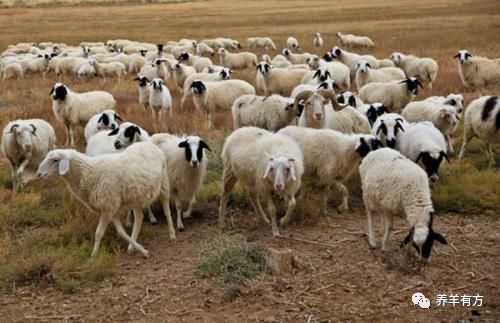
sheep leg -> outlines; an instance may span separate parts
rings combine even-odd
[[[234,187],[237,181],[237,179],[234,175],[231,170],[224,169],[222,179],[222,186],[220,202],[219,209],[219,227],[223,228],[225,224],[226,209],[229,198],[229,194]]]
[[[17,193],[18,189],[19,189],[18,184],[19,186],[19,180],[17,174],[16,168],[12,163],[11,166],[11,175],[13,183],[13,193]]]
[[[373,211],[367,208],[366,211],[367,215],[368,231],[368,241],[370,245],[372,248],[376,248],[376,244],[374,231],[373,226],[372,217]]]
[[[466,147],[468,143],[472,138],[473,137],[473,133],[471,128],[466,126],[464,129],[463,140],[463,142],[460,153],[459,154],[459,160],[463,159],[463,158],[465,154]]]
[[[132,216],[136,217],[135,216],[135,212],[133,209],[127,213],[125,222],[125,226],[127,226],[127,227],[131,226],[132,220]]]
[[[280,219],[280,225],[287,225],[291,217],[291,215],[296,205],[296,201],[293,195],[288,199],[287,211],[284,217]]]
[[[158,222],[154,215],[152,211],[151,206],[148,206],[147,210],[149,222],[152,224],[157,224]]]
[[[277,225],[276,216],[276,209],[271,195],[267,196],[267,205],[269,216],[270,214],[272,228],[273,236],[278,236],[280,235],[279,230]]]
[[[326,215],[326,212],[328,199],[331,193],[331,189],[330,185],[325,185],[323,192],[322,202],[320,211],[320,215]]]
[[[118,217],[113,217],[112,220],[116,230],[119,235],[127,241],[136,249],[142,253],[145,258],[148,258],[149,254],[149,253],[143,246],[138,243],[127,234],[121,222]],[[134,222],[134,226],[135,228],[135,224]],[[141,212],[142,214],[142,209]]]
[[[191,216],[193,205],[196,201],[196,199],[195,195],[193,195],[189,202],[187,212],[186,210],[183,214],[183,218],[190,218]]]
[[[184,230],[184,226],[182,220],[182,204],[180,198],[176,196],[175,199],[175,205],[177,213],[177,228],[179,231],[183,231]]]
[[[97,253],[103,236],[109,223],[110,223],[112,216],[108,214],[102,214],[100,218],[99,223],[96,230],[95,237],[95,241],[91,257],[95,257]]]
[[[74,130],[73,126],[70,125],[69,127],[70,141],[70,145],[73,146],[75,145],[74,134]]]
[[[392,229],[393,223],[393,219],[392,215],[383,215],[382,217],[384,224],[384,232],[383,236],[381,249],[382,251],[386,251],[388,247],[388,245],[390,233]]]
[[[70,135],[69,126],[65,124],[65,130],[66,138],[64,146],[69,146],[70,140]]]
[[[28,156],[27,158],[23,160],[23,161],[19,167],[16,172],[17,178],[17,188],[19,189],[23,187],[23,183],[22,179],[24,171],[30,160],[30,159]]]
[[[261,206],[260,201],[256,192],[252,191],[251,193],[250,191],[250,201],[254,210],[257,214],[261,216],[265,223],[269,224],[270,222]]]
[[[171,215],[169,200],[169,198],[165,198],[163,202],[163,209],[167,222],[168,227],[169,237],[171,240],[175,240],[175,230],[173,226],[173,223]]]
[[[211,129],[213,127],[213,123],[211,113],[209,112],[207,112],[207,118],[208,124],[207,122],[208,129]]]
[[[448,135],[447,133],[445,137],[448,148],[448,152],[451,153],[455,152],[454,151],[452,143],[452,140],[449,134]]]
[[[334,181],[333,184],[335,185],[336,189],[340,191],[342,198],[342,202],[340,206],[338,207],[338,211],[341,213],[347,211],[348,209],[348,191],[344,184],[338,181]]]
[[[142,209],[138,208],[134,211],[134,224],[131,237],[136,242],[143,222],[144,215]],[[132,244],[129,244],[127,252],[130,254],[135,250]]]
[[[492,149],[492,145],[489,143],[487,143],[486,146],[486,150],[489,160],[489,165],[490,167],[494,167],[496,164],[494,157],[494,154]]]

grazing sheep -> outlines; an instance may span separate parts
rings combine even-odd
[[[463,159],[467,145],[473,137],[477,137],[486,142],[486,152],[490,166],[496,165],[492,145],[494,143],[500,142],[500,96],[483,96],[470,103],[465,112],[464,119],[464,129],[463,142],[459,156],[459,159]]]
[[[458,94],[450,93],[447,97],[441,96],[430,96],[423,100],[428,101],[429,101],[433,102],[437,104],[448,105],[454,106],[456,109],[457,114],[460,118],[459,119],[463,117],[464,107],[464,99],[462,95]]]
[[[97,133],[104,130],[112,130],[116,129],[119,125],[119,121],[123,121],[119,115],[113,110],[106,110],[102,112],[95,115],[90,118],[85,127],[84,132],[85,138],[87,143],[91,137]]]
[[[304,75],[309,71],[301,69],[292,70],[280,68],[273,68],[270,64],[265,62],[261,62],[258,67],[257,74],[261,74],[263,81],[265,85],[265,95],[278,94],[284,96],[289,96],[294,88],[295,86],[299,85]]]
[[[88,62],[88,59],[80,57],[60,57],[59,59],[53,60],[55,64],[54,71],[56,75],[56,76],[60,76],[62,74],[71,74],[73,75],[78,72],[78,70],[81,64],[84,64]],[[49,64],[49,69],[50,67],[50,62]]]
[[[284,225],[288,223],[296,203],[295,197],[301,186],[301,178],[304,171],[303,164],[303,155],[297,144],[289,138],[280,134],[273,134],[263,129],[252,127],[244,127],[236,130],[226,138],[222,153],[223,164],[222,187],[219,211],[219,225],[224,226],[226,210],[230,192],[239,180],[250,192],[250,201],[255,211],[268,223],[270,223],[260,203],[261,197],[267,202],[268,214],[271,219],[273,236],[280,236],[276,218],[276,210],[273,200],[273,195],[285,198],[287,206],[286,215],[280,219],[280,224]]]
[[[287,42],[286,40],[287,49],[291,50],[292,51],[299,51],[300,49],[299,43],[297,39],[293,37],[288,37]]]
[[[337,32],[336,35],[340,45],[344,47],[364,47],[369,48],[374,46],[373,42],[369,37],[365,36],[356,36],[352,34],[342,34],[341,32]]]
[[[234,74],[232,70],[224,66],[221,71],[216,73],[194,73],[187,77],[184,83],[183,88],[183,92],[182,90],[183,95],[181,99],[181,107],[183,107],[186,100],[188,96],[192,94],[190,90],[191,86],[194,81],[202,81],[213,82],[227,80],[231,79],[231,75]]]
[[[100,63],[91,58],[90,63],[94,68],[96,74],[104,79],[106,77],[117,77],[120,83],[123,77],[127,74],[126,67],[123,63],[117,62],[104,63]]]
[[[381,215],[383,231],[384,231],[381,248],[382,251],[388,251],[389,235],[392,228],[394,215],[405,214],[411,230],[400,246],[408,244],[411,240],[420,257],[425,260],[429,258],[434,241],[447,244],[445,239],[440,233],[433,231],[433,208],[428,178],[425,173],[417,165],[394,150],[387,148],[383,148],[369,154],[363,160],[359,168],[361,178],[364,202],[367,214],[369,243],[372,248],[376,248],[375,236],[372,223],[372,216],[377,213]]]
[[[149,106],[149,79],[146,77],[141,75],[137,75],[139,76],[133,80],[138,82],[139,102],[141,104],[147,109]]]
[[[411,77],[400,81],[392,81],[384,83],[378,82],[370,83],[363,86],[358,93],[363,102],[370,103],[380,102],[386,106],[390,112],[398,112],[414,99],[418,92],[418,86],[423,87],[419,80],[413,77]]]
[[[248,48],[250,49],[255,48],[255,49],[260,48],[264,48],[266,51],[270,49],[274,50],[278,50],[275,44],[271,38],[269,37],[252,37],[247,39]]]
[[[243,95],[234,101],[232,108],[233,123],[234,129],[248,126],[252,126],[268,130],[274,132],[295,122],[300,114],[302,105],[295,106],[290,98],[286,98],[278,95],[272,95],[267,97],[252,95]]]
[[[49,94],[52,96],[52,109],[57,120],[64,124],[66,132],[66,138],[65,145],[74,146],[75,142],[74,137],[74,126],[85,126],[90,118],[94,115],[105,110],[115,108],[115,101],[113,97],[110,93],[103,91],[94,91],[79,93],[71,91],[67,86],[62,83],[56,83]]]
[[[22,79],[24,78],[24,74],[22,65],[18,62],[14,62],[7,65],[2,69],[2,78],[3,80],[14,79]]]
[[[286,48],[282,50],[282,55],[293,64],[306,64],[307,66],[308,61],[311,57],[311,54],[307,53],[293,53],[290,49]]]
[[[447,154],[447,148],[443,134],[430,122],[424,122],[415,123],[407,125],[404,131],[398,139],[396,143],[396,149],[398,150],[405,156],[421,166],[427,173],[432,182],[435,182],[439,180],[439,168],[444,158],[449,162]]]
[[[236,69],[255,68],[258,64],[257,57],[255,54],[248,52],[231,53],[222,47],[218,52],[220,57],[220,61],[222,66],[227,67],[231,69]]]
[[[432,84],[435,80],[437,76],[438,70],[438,64],[434,59],[427,57],[422,58],[411,55],[407,55],[397,52],[391,54],[390,58],[394,63],[398,67],[402,69],[408,77],[416,77],[421,83],[426,84],[432,89]]]
[[[324,43],[320,33],[318,32],[316,32],[314,36],[313,43],[313,44],[315,48],[322,48]]]
[[[250,84],[241,80],[228,80],[217,82],[208,82],[197,80],[191,83],[190,89],[193,95],[193,101],[195,106],[198,111],[206,113],[208,124],[208,128],[212,128],[213,124],[212,119],[212,113],[219,111],[229,111],[236,99],[245,94],[255,94],[255,88]]]
[[[459,63],[458,66],[458,72],[463,83],[466,88],[474,90],[480,90],[489,87],[494,87],[500,85],[500,59],[490,59],[478,56],[474,56],[466,50],[461,50],[453,57],[458,58]]]
[[[151,141],[159,147],[165,155],[167,161],[168,175],[170,185],[171,199],[174,200],[177,213],[177,227],[180,231],[184,229],[182,218],[191,218],[192,209],[193,205],[196,200],[195,194],[201,186],[204,180],[206,173],[207,163],[204,150],[211,150],[207,143],[197,136],[193,136],[179,137],[167,134],[156,134],[151,137]],[[188,208],[185,212],[182,212],[182,201],[189,201]]]
[[[1,146],[3,155],[10,162],[13,185],[13,190],[15,194],[25,183],[23,181],[23,175],[25,171],[36,171],[39,164],[45,157],[48,152],[54,148],[56,138],[54,130],[50,124],[43,120],[39,119],[29,119],[25,120],[17,120],[9,122],[3,130]]]
[[[101,240],[109,223],[113,223],[119,235],[129,242],[128,252],[131,253],[135,248],[148,258],[149,252],[136,241],[142,224],[143,214],[142,209],[148,206],[159,198],[162,202],[164,213],[167,219],[170,239],[175,239],[175,234],[169,208],[169,198],[170,192],[168,179],[167,164],[163,152],[155,145],[151,143],[139,143],[130,147],[121,153],[92,157],[80,153],[74,150],[54,150],[49,152],[38,168],[38,178],[47,177],[57,174],[65,181],[70,192],[83,204],[92,211],[100,213],[100,220],[96,231],[92,257],[97,254]],[[136,216],[131,237],[127,235],[120,220],[120,211],[129,211],[134,210]]]
[[[51,60],[51,56],[48,54],[41,54],[36,57],[37,58],[23,60],[22,59],[21,64],[23,67],[23,73],[26,74],[30,74],[43,73],[44,78],[45,77],[45,73],[50,60]]]
[[[356,69],[356,87],[358,91],[366,84],[374,82],[387,82],[395,80],[401,80],[406,78],[404,71],[399,68],[393,67],[388,67],[376,69],[372,69],[371,64],[364,60],[360,60],[357,64]]]
[[[407,121],[400,115],[395,113],[385,113],[378,117],[375,121],[372,126],[371,134],[377,137],[377,139],[381,142],[382,146],[386,147],[395,148],[397,141],[402,134],[405,130],[408,125]]]
[[[215,51],[216,51],[220,48],[224,48],[224,46],[219,40],[215,39],[206,39],[201,41],[201,43],[203,43],[207,45],[213,49]]]
[[[381,103],[373,103],[371,104],[364,104],[357,107],[357,110],[364,115],[365,115],[368,120],[370,124],[370,126],[373,126],[378,117],[384,114],[389,112],[385,106]]]
[[[96,72],[93,66],[90,61],[79,65],[77,69],[74,70],[76,71],[75,75],[78,80],[81,81],[87,80],[96,75]]]
[[[196,56],[186,52],[179,55],[178,60],[185,63],[186,64],[194,67],[198,73],[203,71],[204,69],[213,65],[212,61],[209,58]]]
[[[288,126],[277,133],[290,137],[298,144],[304,155],[304,160],[305,178],[312,179],[323,187],[323,197],[321,207],[321,214],[326,213],[326,204],[329,197],[332,185],[341,193],[342,199],[341,205],[337,208],[339,212],[344,212],[348,210],[348,191],[343,183],[349,179],[356,169],[362,158],[366,156],[369,152],[378,148],[379,144],[375,137],[370,135],[352,134],[346,134],[329,129],[316,129]]]

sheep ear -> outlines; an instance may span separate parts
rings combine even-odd
[[[68,159],[61,159],[59,163],[59,173],[60,175],[64,175],[69,171],[70,167],[70,163]]]
[[[201,142],[200,140],[200,147],[206,149],[210,151],[212,151],[208,144],[202,140]]]
[[[117,114],[115,113],[114,115],[116,120],[122,121],[123,122],[122,118]]]
[[[139,81],[140,79],[141,78],[137,77],[132,80],[136,81]]]
[[[108,133],[108,136],[112,136],[118,134],[119,128],[115,128],[115,129]]]
[[[457,58],[461,57],[460,56],[460,54],[458,53],[452,57]]]
[[[181,142],[177,145],[179,146],[177,147],[182,148],[188,147],[188,141],[186,140]]]
[[[422,157],[424,153],[425,152],[420,152],[415,161],[416,164],[418,164],[418,163]]]
[[[411,237],[413,233],[413,229],[410,230],[410,231],[401,243],[400,245],[400,249],[401,248],[409,243],[411,239]]]
[[[49,96],[53,94],[55,90],[55,87],[53,87],[50,92],[49,95]]]
[[[267,167],[263,176],[262,179],[266,179],[268,177],[271,167],[272,166],[268,163]],[[272,160],[271,158],[270,161]]]
[[[433,231],[432,230],[432,235],[433,239],[439,242],[444,245],[446,245],[448,244],[446,238],[445,240],[444,236],[437,232]]]
[[[36,136],[36,134],[37,128],[32,124],[29,125],[31,126],[33,130],[32,129],[32,134]]]
[[[451,163],[446,153],[447,152],[442,151],[441,150],[440,155],[446,159],[449,164],[451,164]]]
[[[322,72],[318,69],[313,76],[313,80],[314,78],[318,78],[320,76],[320,72]]]

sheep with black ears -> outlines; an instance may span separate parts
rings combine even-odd
[[[304,76],[308,71],[302,69],[292,70],[281,68],[273,68],[269,63],[265,62],[260,62],[257,71],[257,75],[262,74],[262,79],[265,85],[265,95],[278,94],[284,96],[289,96],[296,85],[297,86],[299,84]]]
[[[282,50],[282,55],[288,59],[292,64],[307,64],[309,59],[311,58],[311,54],[307,53],[293,53],[290,49],[286,48]]]
[[[391,112],[397,113],[413,100],[418,93],[418,86],[423,87],[419,80],[413,77],[411,77],[400,81],[391,81],[386,83],[376,82],[364,85],[358,92],[359,97],[366,103],[372,103],[379,102],[384,104],[389,110]]]
[[[177,59],[182,62],[186,64],[194,67],[198,73],[203,71],[204,69],[213,65],[212,61],[209,58],[197,56],[185,52],[180,55]]]
[[[222,66],[227,67],[231,69],[237,69],[254,68],[258,66],[257,56],[253,53],[248,52],[230,53],[226,49],[222,48],[218,51],[220,58],[220,62]]]
[[[91,137],[97,133],[104,130],[112,130],[116,129],[119,125],[119,121],[123,121],[119,115],[113,110],[106,110],[102,112],[91,117],[85,126],[84,133],[87,143]]]
[[[167,163],[171,197],[174,201],[177,213],[177,228],[182,231],[184,227],[182,219],[191,217],[193,204],[196,200],[195,195],[202,184],[206,175],[207,161],[205,150],[211,151],[209,145],[201,138],[197,136],[189,136],[179,137],[167,134],[156,134],[151,137],[151,141],[159,147],[165,155]],[[182,213],[182,201],[188,201],[189,203],[186,211]]]
[[[194,67],[183,64],[179,62],[176,62],[178,63],[172,65],[172,67],[173,75],[177,85],[180,89],[182,96],[184,93],[183,89],[186,79],[190,76],[196,73],[196,69]]]
[[[310,91],[314,92],[321,89],[325,90],[329,90],[335,92],[340,90],[340,89],[333,80],[327,80],[318,84],[300,84],[295,87],[292,92],[290,96],[291,99],[295,99],[296,96],[300,93],[306,91]]]
[[[110,93],[103,91],[94,91],[79,93],[71,91],[67,86],[62,83],[56,83],[50,93],[53,101],[52,105],[52,109],[57,120],[64,124],[66,132],[66,138],[65,145],[71,144],[73,147],[75,143],[74,136],[74,127],[79,126],[85,126],[90,118],[94,115],[108,109],[114,109],[115,105],[115,101],[113,97]]]
[[[271,65],[277,68],[286,68],[292,66],[293,64],[289,61],[282,55],[277,55],[271,59],[270,55],[264,54],[261,58],[261,62],[266,62]]]
[[[318,32],[316,32],[314,36],[313,43],[313,44],[315,48],[322,48],[324,43],[320,33]]]
[[[488,157],[490,166],[494,166],[496,164],[491,144],[500,142],[500,96],[483,96],[470,103],[465,112],[464,119],[464,127],[463,142],[459,156],[459,160],[464,158],[466,147],[472,138],[477,137],[486,142],[486,153]]]
[[[443,160],[445,159],[449,162],[447,154],[447,148],[444,136],[431,122],[424,122],[412,123],[405,127],[403,132],[396,142],[396,148],[403,155],[410,159],[422,167],[427,173],[432,182],[435,182],[439,180],[439,168]]]
[[[90,59],[89,63],[93,66],[97,76],[104,78],[107,77],[117,77],[119,82],[121,82],[123,78],[127,73],[126,70],[126,66],[120,62],[116,62],[100,63],[94,59]]]
[[[165,81],[169,80],[170,75],[167,67],[163,64],[169,62],[165,59],[157,59],[152,62],[153,63],[148,63],[141,68],[138,74],[139,75],[141,75],[145,77],[149,80],[151,80],[155,78],[159,78]]]
[[[172,98],[169,89],[166,87],[164,82],[159,78],[155,78],[150,82],[149,87],[149,107],[154,117],[158,109],[158,115],[161,120],[164,116],[165,110],[168,110],[171,118],[173,109],[172,104]]]
[[[490,59],[478,56],[474,56],[466,50],[460,50],[454,57],[458,59],[458,71],[461,79],[466,88],[469,88],[473,90],[480,90],[492,86],[498,86],[500,83],[500,59]]]
[[[315,70],[319,69],[323,71],[326,67],[330,75],[330,76],[335,82],[339,88],[345,91],[350,88],[351,80],[351,72],[348,66],[340,62],[332,61],[332,57],[330,53],[327,53],[326,56],[328,56],[328,60],[321,59],[316,55],[312,55],[308,62],[311,69]]]
[[[367,214],[369,243],[372,248],[376,248],[375,236],[372,223],[372,216],[380,212],[384,234],[381,247],[382,251],[388,251],[389,236],[393,225],[393,215],[405,214],[411,230],[402,243],[401,247],[411,241],[422,259],[426,260],[429,258],[434,241],[446,244],[448,243],[443,236],[433,230],[433,208],[428,179],[424,171],[411,161],[392,149],[382,148],[367,155],[363,160],[359,168],[361,178],[364,202]]]
[[[124,122],[112,131],[101,131],[97,133],[88,140],[85,153],[90,156],[95,156],[104,154],[117,153],[131,145],[138,142],[146,142],[150,140],[148,132],[135,124],[130,122]]]
[[[370,126],[373,126],[378,117],[384,114],[389,112],[385,106],[381,103],[374,103],[370,104],[363,104],[357,107],[356,109],[361,113],[366,116],[370,124]]]
[[[326,60],[336,59],[349,67],[352,74],[354,75],[356,71],[356,67],[358,62],[362,60],[366,61],[370,64],[372,68],[378,68],[379,66],[378,60],[374,56],[370,55],[361,55],[347,51],[338,47],[333,47],[332,50],[323,57]]]
[[[170,239],[175,239],[175,234],[169,208],[170,192],[168,178],[167,164],[163,152],[155,145],[151,143],[139,143],[130,147],[121,153],[92,157],[80,153],[74,150],[54,150],[50,152],[38,168],[38,177],[47,177],[56,174],[61,176],[66,183],[71,193],[83,204],[92,211],[100,213],[100,220],[96,231],[95,240],[92,256],[97,254],[101,240],[109,223],[113,223],[119,235],[129,242],[128,253],[135,249],[141,252],[145,257],[149,255],[148,251],[136,241],[142,224],[143,214],[142,209],[158,199],[162,201],[164,213],[167,219]],[[120,220],[120,211],[130,211],[135,210],[135,219],[131,237],[127,235]]]
[[[142,67],[146,64],[147,60],[145,56],[146,56],[147,50],[143,49],[138,53],[130,55],[128,70],[129,73],[139,73]]]
[[[336,36],[341,46],[348,47],[364,47],[369,48],[374,46],[373,42],[369,37],[365,36],[358,36],[351,34],[341,34],[343,33],[337,31]]]
[[[247,38],[247,42],[248,46],[249,49],[256,48],[264,48],[266,51],[270,49],[275,50],[277,50],[276,46],[273,41],[270,37],[249,37],[251,38]]]
[[[149,90],[150,90],[149,86],[149,82],[150,82],[148,78],[142,75],[137,75],[139,76],[133,80],[138,82],[139,102],[142,105],[147,109],[149,106]]]
[[[438,70],[438,66],[437,62],[433,59],[428,57],[417,57],[413,55],[407,55],[397,52],[391,54],[390,58],[394,63],[398,67],[402,69],[408,77],[416,77],[422,84],[427,84],[429,88],[432,88],[432,84],[435,80],[437,76]]]
[[[3,130],[1,145],[3,155],[8,160],[11,167],[11,172],[13,184],[13,190],[15,194],[24,184],[23,181],[23,175],[25,171],[34,172],[39,164],[45,157],[48,152],[54,148],[56,138],[54,130],[50,124],[43,120],[39,119],[28,119],[26,120],[15,120],[8,123]]]
[[[379,148],[379,142],[374,136],[362,134],[346,134],[329,129],[317,129],[289,126],[279,131],[278,133],[290,137],[298,144],[302,151],[304,156],[304,160],[305,178],[309,178],[323,186],[323,196],[321,208],[321,213],[325,213],[326,209],[326,204],[330,194],[331,187],[334,187],[341,193],[342,199],[341,205],[337,208],[339,212],[344,212],[348,210],[348,191],[343,183],[348,180],[355,171],[360,161],[364,157],[371,151]]]
[[[219,211],[219,224],[223,227],[225,222],[226,208],[229,198],[229,194],[239,180],[250,192],[250,200],[255,212],[259,215],[268,223],[270,223],[260,203],[261,198],[265,199],[271,221],[273,235],[280,236],[276,216],[276,210],[273,200],[273,195],[286,198],[287,210],[285,216],[280,219],[280,224],[284,225],[288,223],[296,203],[295,197],[301,186],[301,178],[304,171],[303,162],[303,155],[297,144],[290,138],[280,134],[273,134],[263,129],[252,127],[244,127],[236,130],[227,137],[223,147],[222,156],[224,167],[222,178],[222,187]]]
[[[345,91],[338,95],[336,99],[339,104],[344,105],[348,105],[355,108],[362,106],[364,103],[362,99],[361,98],[350,91]]]
[[[208,82],[195,80],[191,85],[190,89],[193,95],[193,101],[195,106],[198,111],[206,113],[208,124],[208,128],[212,128],[212,114],[218,111],[229,111],[236,99],[245,94],[255,94],[255,88],[250,84],[241,80],[228,80],[217,82]]]
[[[200,72],[202,73],[194,73],[190,75],[186,78],[184,82],[182,91],[183,95],[181,99],[181,107],[183,107],[186,100],[188,96],[192,94],[190,90],[191,86],[194,81],[198,81],[215,82],[220,81],[227,80],[231,79],[233,72],[232,70],[224,66],[219,72],[211,73]]]
[[[375,121],[372,126],[371,134],[377,137],[377,139],[381,142],[382,146],[386,147],[395,148],[397,141],[402,134],[405,130],[409,123],[400,115],[395,113],[385,113],[378,117]]]
[[[370,63],[364,60],[360,60],[357,64],[356,69],[356,87],[358,91],[366,84],[374,82],[387,82],[395,80],[401,80],[406,78],[404,71],[399,68],[393,67],[387,67],[376,69],[372,69]]]

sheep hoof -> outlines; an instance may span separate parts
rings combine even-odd
[[[191,213],[185,212],[183,214],[183,218],[186,219],[191,217]]]
[[[337,208],[337,209],[339,213],[343,213],[348,211],[348,207],[343,205],[342,205]]]
[[[150,224],[154,225],[158,224],[158,223],[157,219],[153,217],[153,218],[148,219],[150,220]]]
[[[146,250],[145,249],[142,253],[145,259],[146,257],[146,259],[149,258],[149,252]]]
[[[178,227],[178,231],[181,232],[185,231],[184,230],[184,227]]]
[[[127,249],[127,252],[129,255],[133,253],[134,249],[134,248],[130,243]]]

